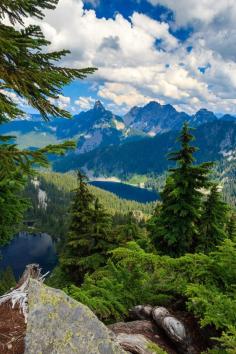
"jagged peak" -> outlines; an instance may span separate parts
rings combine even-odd
[[[151,107],[156,106],[160,107],[162,105],[158,102],[153,100],[153,101],[148,102],[144,107]]]
[[[212,114],[213,116],[214,113],[213,112],[208,110],[209,109],[203,108],[200,109],[194,114],[197,115],[204,113],[207,114],[205,113]]]
[[[100,100],[97,100],[94,105],[94,108],[92,109],[96,110],[100,110],[105,111],[105,109],[103,105]]]

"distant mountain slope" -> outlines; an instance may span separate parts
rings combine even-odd
[[[0,134],[16,135],[17,141],[21,147],[39,147],[51,143],[56,143],[68,139],[73,139],[77,141],[77,152],[85,152],[90,151],[99,146],[104,146],[112,144],[118,144],[121,140],[125,138],[125,126],[122,118],[105,109],[99,100],[94,104],[94,108],[86,112],[82,112],[71,119],[60,119],[56,118],[49,122],[40,121],[33,116],[29,117],[25,120],[17,120],[0,126]]]
[[[55,161],[54,168],[58,171],[66,171],[82,167],[86,170],[92,171],[97,175],[125,177],[134,174],[161,173],[167,169],[170,164],[166,157],[168,153],[179,146],[175,143],[178,131],[170,131],[170,132],[155,136],[154,138],[146,138],[139,141],[129,142],[119,145],[96,149],[86,154],[79,155],[71,154],[61,160]],[[196,155],[197,161],[212,161],[221,160],[222,158],[229,159],[236,148],[236,122],[217,120],[197,127],[194,133],[196,139],[195,144],[200,148]]]
[[[0,126],[0,134],[15,135],[17,138],[17,143],[22,147],[41,147],[48,144],[57,143],[71,138],[77,142],[77,149],[76,153],[85,153],[93,150],[99,147],[103,147],[113,145],[118,145],[126,141],[142,140],[145,137],[151,137],[171,131],[179,130],[184,121],[189,121],[192,127],[197,127],[203,124],[214,122],[219,120],[215,114],[205,109],[201,109],[195,114],[191,116],[183,112],[178,112],[172,105],[163,105],[153,101],[142,107],[134,107],[122,118],[105,109],[101,102],[97,101],[92,109],[86,112],[82,112],[70,119],[55,118],[48,122],[41,121],[38,114],[28,115],[25,120],[19,119]],[[224,115],[220,120],[226,122],[231,122],[236,121],[235,117],[228,115]]]
[[[124,121],[129,128],[137,131],[141,131],[145,133],[150,136],[154,136],[158,133],[166,132],[172,130],[179,130],[183,124],[184,121],[188,121],[191,125],[191,126],[196,127],[202,124],[218,120],[217,116],[212,112],[205,109],[201,109],[192,116],[187,114],[183,112],[178,112],[173,106],[169,105],[162,105],[157,102],[153,101],[142,107],[135,107],[130,110],[124,117]],[[224,116],[224,120],[228,120],[232,121],[236,118],[229,115],[228,117]]]
[[[141,131],[151,136],[155,136],[157,133],[172,130],[179,129],[185,120],[190,120],[190,116],[185,113],[181,112],[177,112],[173,106],[169,105],[162,105],[157,102],[152,101],[143,107],[135,107],[130,110],[124,117],[124,121],[129,128]]]
[[[125,125],[122,118],[105,109],[101,102],[97,101],[94,106],[94,108],[86,112],[83,112],[76,116],[74,118],[71,122],[69,129],[69,136],[66,128],[62,130],[64,137],[73,138],[78,138],[78,152],[85,152],[90,151],[99,146],[104,146],[112,144],[118,144],[123,138],[125,131]]]

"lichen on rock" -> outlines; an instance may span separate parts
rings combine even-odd
[[[66,295],[63,291],[54,289],[46,286],[38,281],[31,279],[29,285],[28,294],[29,308],[27,329],[25,339],[25,354],[70,354],[74,353],[83,354],[123,354],[125,353],[116,341],[115,337],[108,329],[92,312],[89,308]]]

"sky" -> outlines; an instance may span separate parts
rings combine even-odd
[[[91,108],[97,99],[101,100],[107,108],[123,116],[132,106],[142,106],[152,100],[158,101],[162,104],[171,104],[178,110],[193,114],[201,108],[206,108],[217,113],[225,113],[236,114],[236,0],[83,0],[60,0],[56,10],[46,12],[45,18],[41,21],[34,19],[26,20],[40,25],[46,37],[51,43],[49,50],[69,49],[72,53],[65,58],[61,64],[77,68],[92,67],[98,68],[95,74],[82,81],[77,80],[65,88],[56,102],[59,106],[69,110],[74,114]]]

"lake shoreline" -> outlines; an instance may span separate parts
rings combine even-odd
[[[100,180],[91,180],[90,179],[89,184],[98,188],[111,192],[115,194],[120,198],[141,203],[145,203],[154,202],[158,200],[159,199],[159,195],[157,192],[131,184],[126,183],[107,180],[102,180],[98,179]]]

